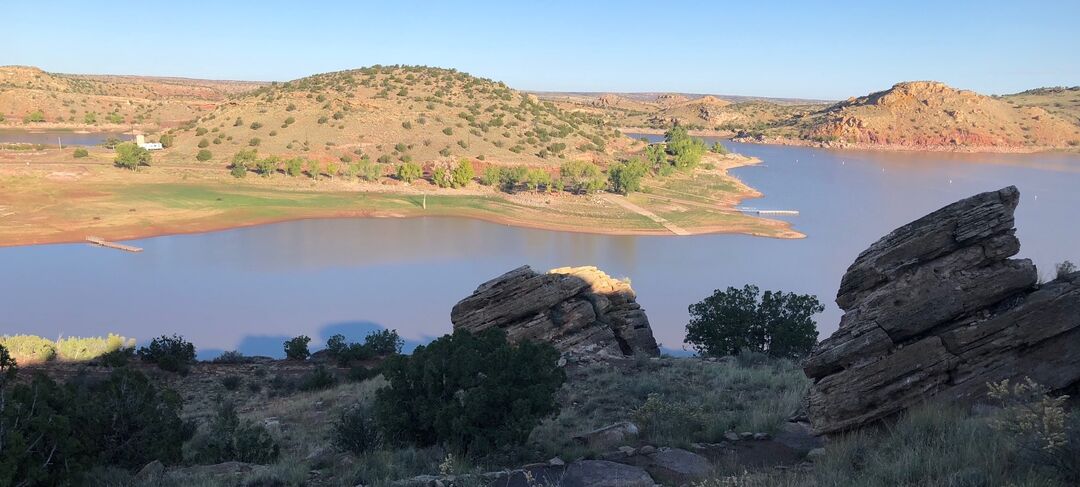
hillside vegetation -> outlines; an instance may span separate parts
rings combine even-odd
[[[455,161],[462,158],[555,167],[564,159],[608,160],[617,149],[633,143],[603,124],[601,120],[584,113],[567,112],[494,81],[471,76],[455,70],[414,66],[376,66],[367,68],[316,75],[280,84],[274,84],[236,97],[176,131],[176,147],[195,156],[200,147],[230,156],[236,151],[253,147],[261,153],[287,158],[296,156],[333,162],[347,162],[364,157],[382,163]]]
[[[38,68],[22,66],[0,66],[0,126],[6,125],[18,128],[43,128],[56,126],[87,129],[115,127],[129,128],[134,125],[149,130],[179,125],[211,109],[231,95],[256,88],[263,83],[123,76],[70,75],[46,72]]]
[[[869,148],[884,147],[915,149],[1043,150],[1080,147],[1080,88],[1040,88],[1012,95],[990,97],[932,81],[900,82],[889,89],[837,103],[781,103],[767,100],[731,101],[709,96],[694,98],[668,94],[647,99],[611,94],[595,97],[580,95],[551,96],[553,101],[568,110],[588,113],[625,129],[665,130],[675,125],[719,135],[737,135],[743,141],[821,144]]]

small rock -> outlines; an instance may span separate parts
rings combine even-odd
[[[705,450],[708,448],[706,446],[700,443],[691,443],[690,446],[691,449],[701,451]]]
[[[548,464],[555,466],[562,466],[566,465],[565,461],[558,457],[554,457],[548,461]]]
[[[672,448],[650,455],[651,462],[644,466],[647,472],[654,478],[667,484],[678,485],[686,485],[706,478],[713,472],[713,468],[705,457],[682,449]]]
[[[748,439],[752,439],[754,436],[754,434],[750,432],[740,432],[739,435],[740,439],[744,439],[744,440]]]
[[[141,469],[138,472],[135,476],[135,480],[144,481],[151,480],[160,478],[163,473],[164,473],[165,467],[159,460],[154,460],[146,465]]]
[[[637,436],[639,432],[639,428],[634,424],[630,422],[620,422],[574,437],[575,440],[582,444],[598,449],[608,448],[618,445],[627,443],[629,439]]]
[[[764,440],[768,440],[772,437],[767,433],[756,433],[753,435],[753,439],[756,440],[760,441]]]
[[[655,447],[651,445],[645,445],[638,449],[638,453],[644,455],[648,455],[656,452],[657,451],[656,447]]]
[[[735,442],[740,440],[740,435],[734,432],[728,432],[723,435],[724,439],[730,442]]]
[[[560,367],[565,367],[567,364],[567,358],[565,357],[560,357],[557,362],[557,366]]]
[[[814,462],[819,460],[825,456],[826,452],[825,448],[820,447],[812,450],[807,453],[806,458],[809,461]]]

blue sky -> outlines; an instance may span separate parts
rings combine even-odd
[[[1009,93],[1040,86],[1080,84],[1080,0],[1048,1],[821,2],[625,1],[613,2],[405,1],[379,2],[261,1],[111,2],[7,0],[0,11],[3,30],[0,63],[34,65],[53,72],[164,75],[225,79],[288,80],[314,73],[378,64],[420,64],[448,67],[499,80],[519,89],[578,91],[668,91],[838,99],[882,89],[902,80],[931,79],[986,93]]]

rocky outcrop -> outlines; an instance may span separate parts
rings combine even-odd
[[[961,200],[893,231],[861,253],[843,276],[836,301],[844,313],[838,331],[817,346],[805,366],[806,375],[815,381],[809,394],[809,416],[817,433],[835,433],[886,418],[928,399],[971,401],[981,398],[988,382],[1028,377],[1053,389],[1064,389],[1080,381],[1080,272],[1038,285],[1037,270],[1029,259],[1008,259],[1021,249],[1014,228],[1014,213],[1020,194],[1014,186]]]
[[[535,272],[528,266],[522,266],[480,285],[472,294],[455,305],[450,313],[454,329],[463,329],[474,333],[491,328],[504,329],[510,341],[535,340],[549,343],[562,352],[568,352],[625,356],[639,355],[658,356],[659,351],[645,312],[636,302],[636,296],[628,283],[614,279],[595,267],[572,267],[554,269],[545,274]]]

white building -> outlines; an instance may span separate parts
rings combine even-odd
[[[144,135],[136,135],[136,143],[138,147],[143,148],[147,150],[162,150],[163,148],[162,143],[152,142],[146,142]]]

